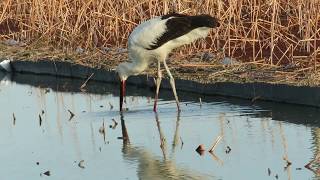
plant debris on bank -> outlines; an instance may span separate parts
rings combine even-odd
[[[124,1],[97,0],[87,1],[76,0],[68,1],[55,0],[29,1],[22,2],[11,0],[0,2],[0,58],[12,58],[12,60],[22,60],[39,61],[45,59],[60,61],[65,61],[97,68],[113,69],[116,65],[127,59],[126,45],[128,36],[138,24],[153,17],[173,12],[192,15],[199,14],[209,14],[216,17],[220,20],[220,27],[210,32],[209,36],[204,39],[178,49],[172,53],[168,62],[176,77],[183,79],[189,79],[208,83],[220,81],[245,82],[256,82],[279,83],[297,85],[316,86],[320,84],[319,66],[320,54],[320,18],[319,13],[320,1],[286,0],[239,1],[235,0],[223,1],[217,1],[205,0],[200,3],[196,1],[142,1],[138,0]],[[155,68],[151,68],[147,73],[153,73]]]
[[[261,82],[277,84],[287,84],[299,86],[320,86],[320,71],[315,71],[313,67],[304,67],[303,64],[272,65],[267,63],[263,59],[251,62],[241,62],[232,58],[227,57],[226,58],[222,52],[217,52],[213,53],[209,52],[200,52],[193,55],[186,55],[182,54],[177,51],[170,56],[168,63],[173,73],[176,78],[191,80],[204,83],[225,82]],[[60,50],[53,47],[49,47],[9,46],[2,43],[0,46],[0,59],[9,59],[15,61],[23,60],[32,61],[50,60],[55,61],[63,61],[95,68],[109,69],[114,69],[119,63],[127,60],[127,53],[125,50],[118,48],[109,48],[107,52],[97,48],[79,53],[75,50]],[[154,76],[156,75],[156,68],[155,64],[151,64],[149,69],[144,73]]]

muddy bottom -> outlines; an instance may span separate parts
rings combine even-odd
[[[317,178],[318,168],[318,162],[314,161],[308,168],[303,167],[317,156],[320,146],[320,110],[315,108],[268,102],[256,102],[220,97],[207,97],[195,94],[178,92],[181,100],[182,112],[177,114],[171,91],[162,90],[160,94],[159,111],[156,115],[152,110],[153,102],[153,90],[131,86],[127,88],[126,106],[129,110],[120,115],[119,110],[118,85],[89,82],[85,88],[80,90],[83,81],[45,76],[40,76],[16,74],[12,77],[0,73],[0,160],[0,179],[66,179],[70,180],[89,179],[218,179],[308,179]],[[222,137],[211,154],[207,151],[220,135]],[[200,155],[194,150],[202,143],[206,150]],[[198,102],[201,97],[202,103]]]

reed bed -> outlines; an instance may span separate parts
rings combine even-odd
[[[221,27],[213,31],[205,41],[199,41],[181,49],[175,53],[192,55],[200,51],[217,52],[222,52],[224,56],[235,58],[244,62],[253,62],[263,60],[263,63],[274,65],[290,65],[317,70],[320,54],[320,0],[290,0],[286,1],[282,0],[202,0],[198,1],[184,0],[129,0],[118,1],[106,0],[3,0],[0,4],[0,39],[13,39],[25,42],[30,47],[40,44],[63,49],[75,49],[79,47],[87,50],[104,47],[126,47],[127,39],[133,28],[142,21],[157,16],[172,12],[178,12],[188,14],[197,14],[204,13],[213,15],[220,19]]]

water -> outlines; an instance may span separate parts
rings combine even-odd
[[[0,73],[0,148],[0,179],[14,180],[23,179],[66,179],[70,180],[89,179],[217,179],[277,179],[309,179],[317,179],[317,162],[310,170],[304,167],[310,161],[319,154],[320,140],[320,133],[319,124],[320,114],[319,109],[285,104],[266,102],[257,102],[253,104],[249,101],[219,97],[207,97],[199,95],[179,92],[182,103],[182,112],[178,114],[170,91],[161,90],[158,115],[152,112],[152,99],[153,93],[150,89],[128,86],[127,92],[126,105],[130,110],[120,115],[118,111],[118,85],[89,82],[85,90],[78,89],[84,81],[42,76],[15,74],[12,78]],[[213,154],[206,152],[201,156],[194,150],[202,143],[208,150],[219,135],[223,138],[216,147]],[[284,158],[288,159],[292,164],[287,167]],[[76,115],[71,120],[69,110]],[[44,175],[45,171],[50,171],[50,176]],[[202,97],[202,105],[199,104],[199,97]],[[103,124],[105,129],[103,134]]]

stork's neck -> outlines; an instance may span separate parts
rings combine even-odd
[[[137,75],[144,71],[148,66],[148,62],[146,61],[133,61],[131,62],[126,62],[119,64],[119,65],[116,70],[118,73],[121,80],[126,80],[129,76],[136,75]]]

